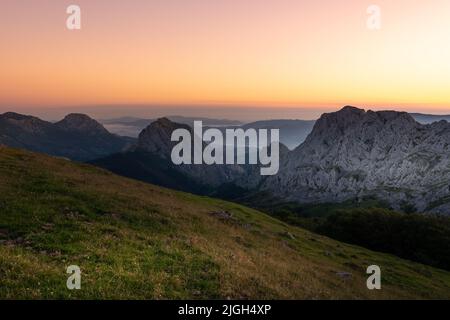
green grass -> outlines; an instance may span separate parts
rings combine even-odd
[[[285,223],[255,210],[233,203],[174,191],[120,177],[94,167],[32,153],[0,147],[0,299],[170,299],[245,298],[272,299],[387,299],[450,298],[450,273],[358,247],[344,244]],[[374,291],[367,290],[365,269],[374,263],[382,268],[382,290]],[[82,271],[82,290],[69,291],[66,287],[68,265],[79,265]],[[352,272],[352,279],[342,280],[336,272]]]

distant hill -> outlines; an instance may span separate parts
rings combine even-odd
[[[130,117],[120,117],[122,118],[108,119],[100,120],[101,123],[112,132],[121,135],[133,137],[138,137],[141,131],[158,119],[146,119]],[[242,122],[234,120],[216,119],[201,117],[168,116],[164,117],[174,122],[188,125],[192,127],[195,120],[196,121],[202,121],[204,126],[220,127],[233,126],[238,126],[242,125]]]
[[[292,150],[304,142],[307,137],[312,130],[314,125],[316,121],[314,120],[267,120],[265,121],[259,121],[246,124],[242,127],[245,129],[251,128],[258,129],[280,129],[280,142]]]
[[[450,273],[437,269],[343,243],[288,225],[257,211],[232,203],[170,190],[121,177],[96,167],[0,146],[0,299],[281,299],[450,299]],[[66,284],[67,278],[66,267],[77,264],[82,270],[81,290],[67,291]],[[382,290],[368,290],[366,268],[374,264],[380,266],[382,273]]]
[[[55,123],[47,122],[35,117],[10,112],[0,115],[0,144],[29,150],[72,159],[72,160],[85,161],[105,156],[122,150],[134,141],[133,139],[121,137],[110,133],[100,124],[96,121],[83,114],[69,114],[62,120]]]
[[[431,123],[440,121],[444,120],[448,122],[450,122],[450,115],[434,115],[428,114],[414,113],[410,113],[411,116],[418,122],[424,124],[431,124]]]

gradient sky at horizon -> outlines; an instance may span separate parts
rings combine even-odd
[[[450,111],[450,0],[413,1],[399,0],[341,0],[317,1],[285,0],[70,0],[2,0],[0,7],[0,108],[43,107],[121,104],[197,105],[210,107],[215,105],[331,108],[350,104],[373,108],[392,108],[425,111]],[[65,28],[66,9],[69,4],[78,4],[82,10],[82,31],[70,31]],[[366,28],[367,6],[378,4],[382,11],[382,29],[375,32]]]

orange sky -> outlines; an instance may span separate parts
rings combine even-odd
[[[0,7],[0,107],[30,107],[111,104],[183,104],[319,107],[351,104],[372,107],[396,107],[441,110],[450,110],[450,0],[413,1],[399,0],[347,0],[311,1],[289,0],[154,0],[2,0]],[[70,4],[79,4],[82,10],[82,31],[70,31],[65,28],[66,8]],[[371,4],[378,4],[382,11],[382,29],[378,31],[367,30],[367,7]]]

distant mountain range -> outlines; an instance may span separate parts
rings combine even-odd
[[[0,144],[29,150],[67,158],[74,160],[83,161],[91,160],[124,150],[128,146],[134,142],[134,139],[126,137],[120,137],[114,134],[109,133],[101,124],[85,115],[81,114],[69,114],[62,120],[55,123],[47,122],[35,117],[9,112],[0,115]]]
[[[173,122],[193,126],[194,121],[202,121],[205,127],[213,128],[217,128],[224,131],[228,128],[232,128],[241,127],[245,130],[249,128],[258,129],[280,129],[280,141],[291,150],[300,145],[311,131],[316,120],[272,120],[258,121],[245,124],[239,121],[207,118],[195,118],[176,116],[165,117]],[[110,132],[118,134],[122,136],[138,137],[142,130],[158,119],[142,119],[130,117],[124,117],[115,119],[101,120],[101,122]]]
[[[203,189],[216,194],[218,185],[227,185],[243,192],[267,192],[277,198],[302,203],[340,202],[351,199],[362,201],[369,198],[375,198],[393,208],[408,211],[450,213],[450,124],[444,121],[426,125],[420,124],[408,113],[391,111],[366,111],[352,107],[346,107],[337,112],[323,115],[315,124],[313,129],[304,143],[292,151],[282,147],[280,156],[281,160],[279,174],[269,177],[261,177],[257,170],[237,166],[231,169],[224,166],[218,168],[203,166],[172,167],[170,171],[176,171],[189,177],[189,181],[181,179],[179,183],[189,187],[190,181],[203,184]],[[153,123],[140,135],[137,150],[157,156],[168,164],[171,161],[160,157],[170,150],[169,142],[170,132],[178,126],[169,120],[165,119]],[[134,178],[144,177],[145,181],[155,182],[146,174],[136,173],[136,165],[127,166],[123,161],[116,166],[110,157],[93,162],[123,175],[130,175],[125,168],[132,168]],[[164,134],[155,128],[165,126]],[[268,123],[263,123],[260,127],[267,127]]]
[[[436,115],[417,113],[410,113],[411,116],[418,122],[424,124],[431,124],[431,123],[440,121],[444,120],[448,122],[450,122],[450,115]]]
[[[261,121],[249,124],[240,124],[221,120],[220,125],[215,119],[204,119],[206,124],[218,126],[223,130],[236,125],[245,128],[281,128],[281,142],[290,146],[293,151],[282,145],[280,149],[280,168],[277,176],[261,177],[256,166],[226,165],[189,165],[175,166],[169,158],[173,144],[170,140],[171,132],[178,128],[191,129],[192,118],[183,118],[184,123],[177,123],[167,118],[161,118],[147,125],[140,133],[138,139],[126,138],[108,132],[101,124],[85,115],[71,114],[55,124],[34,117],[11,113],[0,114],[0,144],[36,151],[80,161],[87,161],[122,175],[172,188],[202,194],[215,195],[232,192],[241,194],[261,192],[285,201],[292,201],[300,203],[334,203],[349,200],[363,201],[367,199],[376,199],[395,209],[407,211],[450,213],[450,124],[437,116],[410,114],[404,112],[386,111],[373,112],[351,107],[346,107],[337,112],[325,114],[317,121],[288,120]],[[441,120],[427,125],[419,123],[415,119],[425,122],[430,119]],[[124,118],[122,124],[145,120]]]
[[[122,118],[107,119],[99,120],[110,132],[123,136],[138,137],[142,130],[144,130],[148,125],[157,120],[158,119],[146,119],[131,117],[120,117]],[[202,121],[204,126],[217,127],[232,127],[244,125],[241,121],[221,119],[216,119],[201,117],[194,118],[190,117],[176,116],[167,116],[166,118],[176,123],[182,124],[186,124],[192,127],[195,120],[196,121]]]
[[[302,144],[311,131],[315,123],[315,120],[273,120],[259,121],[246,124],[242,126],[245,130],[250,128],[257,129],[280,129],[280,142],[284,145],[291,150]]]
[[[294,149],[304,142],[306,138],[312,130],[316,120],[297,120],[291,119],[265,120],[248,123],[244,123],[234,120],[230,120],[206,118],[200,118],[176,116],[165,117],[175,123],[186,124],[192,127],[194,121],[202,121],[204,126],[217,128],[223,131],[228,128],[232,128],[241,127],[245,129],[251,128],[258,129],[280,129],[280,142],[291,150]],[[124,117],[120,118],[100,120],[101,123],[111,132],[121,136],[138,137],[141,131],[158,119],[144,119],[132,117]],[[409,113],[417,122],[424,124],[429,124],[444,120],[450,122],[450,115],[435,115],[416,113]]]

